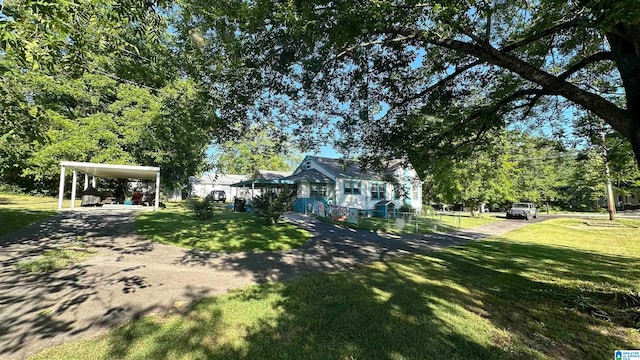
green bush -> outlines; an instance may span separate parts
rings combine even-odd
[[[190,198],[188,202],[188,208],[193,212],[197,219],[202,220],[209,220],[213,218],[214,214],[214,209],[213,202],[207,199]]]
[[[23,193],[23,189],[16,185],[1,183],[0,184],[0,193],[4,193],[21,194]]]
[[[398,212],[409,213],[413,213],[416,211],[409,205],[403,205],[398,208]]]
[[[278,192],[272,192],[260,195],[254,197],[253,202],[254,212],[261,217],[265,217],[270,224],[275,224],[280,216],[287,210],[296,196],[296,191],[290,188],[285,186]]]

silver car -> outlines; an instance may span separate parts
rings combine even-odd
[[[529,220],[532,218],[537,218],[537,210],[534,204],[530,202],[518,202],[513,204],[506,214],[507,219],[518,218],[523,218]]]

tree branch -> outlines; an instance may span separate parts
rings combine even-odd
[[[457,51],[477,58],[490,64],[495,65],[515,73],[523,78],[540,86],[552,95],[560,95],[590,111],[607,122],[615,129],[629,138],[632,131],[629,124],[633,123],[628,112],[600,96],[587,91],[567,81],[537,68],[517,57],[503,51],[499,51],[492,47],[477,45],[457,40],[450,39],[445,41],[429,38],[427,34],[423,34],[422,40],[430,44]]]
[[[487,0],[485,0],[484,3],[486,7],[487,19],[485,33],[486,42],[489,43],[490,41],[491,32],[492,20],[492,12],[490,8],[490,6]]]
[[[411,96],[393,104],[392,109],[406,104],[410,101],[423,97],[430,92],[450,81],[454,79],[459,75],[472,68],[483,63],[483,61],[477,60],[473,62],[456,69],[454,72],[448,75],[434,84],[424,89],[417,94]]]
[[[594,63],[606,60],[613,60],[612,53],[608,51],[600,51],[602,52],[595,53],[585,58],[574,64],[558,76],[559,79],[567,79],[571,75],[575,73],[589,65]]]
[[[580,19],[575,18],[568,21],[561,23],[555,25],[545,29],[528,37],[504,46],[499,50],[503,52],[508,52],[532,43],[550,35],[554,34],[562,30],[569,29],[575,26],[580,25],[586,25],[587,23]]]

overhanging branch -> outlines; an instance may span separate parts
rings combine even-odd
[[[559,95],[590,111],[607,122],[615,129],[626,136],[630,135],[632,131],[629,126],[632,122],[627,111],[619,107],[602,97],[580,88],[566,80],[548,73],[511,54],[503,52],[487,46],[481,46],[457,40],[450,39],[444,41],[430,38],[425,33],[421,39],[430,44],[442,47],[475,57],[489,64],[495,65],[517,74],[523,78],[540,86],[550,94]]]

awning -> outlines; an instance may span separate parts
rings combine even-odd
[[[78,162],[62,161],[61,166],[78,171],[79,172],[101,178],[125,178],[145,180],[155,180],[160,171],[159,167],[142,166],[120,165],[96,163]]]

